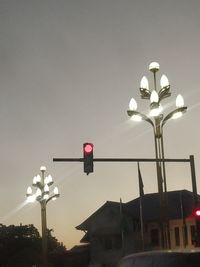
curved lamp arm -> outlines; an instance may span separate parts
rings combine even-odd
[[[162,122],[161,127],[163,127],[167,121],[173,118],[174,115],[175,117],[175,114],[182,113],[182,114],[186,112],[187,111],[187,107],[182,107],[178,108],[171,112],[167,115],[165,116]]]
[[[61,194],[55,194],[53,195],[47,199],[46,203],[47,203],[51,200],[53,199],[57,199],[60,195]]]
[[[139,112],[131,110],[128,110],[127,112],[128,116],[132,117],[133,115],[137,115],[141,117],[142,120],[146,121],[152,125],[154,128],[154,123],[153,122],[150,118],[143,114]]]

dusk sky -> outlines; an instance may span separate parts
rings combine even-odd
[[[126,113],[131,96],[137,100],[139,110],[147,114],[149,107],[149,101],[140,99],[139,87],[141,78],[146,75],[152,85],[153,77],[147,66],[153,61],[160,63],[159,80],[162,73],[168,76],[172,95],[163,102],[166,114],[175,108],[175,99],[178,94],[183,95],[188,111],[182,118],[167,122],[164,129],[165,158],[188,158],[193,154],[195,158],[197,186],[200,190],[200,29],[200,0],[194,0],[64,0],[0,0],[0,157],[0,222],[6,225],[33,224],[40,230],[41,226],[40,207],[39,203],[25,205],[27,187],[31,185],[33,177],[38,174],[41,165],[47,166],[47,174],[51,174],[60,192],[60,198],[54,202],[48,203],[47,210],[48,228],[54,229],[54,235],[69,248],[78,243],[84,233],[74,229],[108,200],[126,202],[138,197],[137,163],[94,163],[94,173],[88,176],[83,173],[83,164],[78,162],[70,163],[53,162],[53,158],[64,157],[81,158],[83,142],[93,142],[95,157],[114,157],[155,158],[153,131],[149,123],[130,121]],[[191,189],[190,167],[188,163],[166,163],[168,190]],[[154,163],[140,163],[145,193],[157,192],[156,168]]]

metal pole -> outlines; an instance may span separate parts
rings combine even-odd
[[[124,256],[125,249],[124,234],[124,221],[122,207],[122,200],[120,197],[120,219],[121,233],[122,248],[122,256]]]
[[[161,245],[163,249],[166,247],[165,236],[164,218],[165,212],[164,206],[163,189],[162,173],[161,168],[161,159],[159,139],[160,137],[160,119],[156,117],[155,120],[154,136],[155,144],[155,153],[157,161],[156,162],[157,173],[158,191],[160,203],[160,229],[161,241]]]
[[[167,158],[163,159],[147,158],[94,158],[93,161],[96,162],[164,162],[162,161],[169,162],[190,162],[190,159],[183,159],[173,158],[171,159]],[[53,158],[53,161],[56,162],[82,162],[85,160],[82,158]]]
[[[48,251],[47,242],[47,227],[46,210],[46,200],[42,200],[41,202],[40,200],[41,208],[41,216],[42,232],[42,246],[43,262],[43,267],[48,267],[48,260],[47,255]],[[44,175],[45,171],[43,169],[42,172],[42,177],[41,184],[44,189]]]
[[[162,163],[161,161],[157,161],[156,163],[157,173],[158,186],[158,190],[160,201],[160,225],[161,241],[161,245],[163,249],[167,247],[166,243],[166,230],[165,232],[166,226],[166,218],[165,220],[166,209],[165,200],[163,192],[163,187],[162,168]],[[156,159],[162,159],[162,148],[160,142],[161,134],[162,136],[161,129],[161,123],[162,117],[160,116],[156,116],[155,119],[155,123],[153,127],[155,143],[155,147]],[[158,69],[156,68],[154,68],[150,70],[153,72],[154,78],[154,88],[157,93],[156,71],[157,73]]]
[[[41,202],[41,215],[42,231],[42,246],[43,262],[43,267],[47,267],[48,266],[47,251],[48,251],[47,246],[47,229],[46,212],[46,204],[43,200],[43,202]]]
[[[160,201],[162,201],[163,189],[162,182],[162,178],[160,165],[160,161],[159,161],[160,159],[158,155],[158,139],[155,132],[154,132],[155,148],[156,163],[157,175],[158,191],[160,197]]]
[[[198,205],[197,189],[196,180],[195,169],[194,156],[192,155],[190,155],[190,161],[191,173],[192,183],[192,187],[194,199],[195,208],[197,204]]]
[[[192,185],[194,200],[194,207],[197,208],[199,207],[199,203],[198,199],[197,188],[196,180],[195,169],[194,156],[192,155],[190,155],[190,161],[192,181]],[[196,220],[196,246],[199,247],[200,247],[200,221],[198,220]]]
[[[140,219],[141,229],[141,233],[142,247],[142,251],[144,251],[144,231],[143,216],[142,201],[142,196],[139,197],[140,211]]]
[[[163,134],[163,130],[161,127],[160,147],[161,145],[161,157],[163,161],[162,162],[162,171],[164,187],[164,196],[165,214],[166,232],[166,248],[170,249],[171,247],[170,229],[169,221],[168,208],[167,188],[166,173],[165,164],[164,147]]]
[[[182,193],[181,191],[179,195],[180,201],[181,216],[182,220],[182,232],[183,244],[184,248],[185,248],[187,244],[186,239],[187,241],[186,232],[186,227],[187,227],[186,225],[184,211],[183,204]]]
[[[165,165],[165,161],[162,162],[163,173],[163,177],[164,187],[164,191],[166,194],[167,190],[166,175]],[[165,158],[164,153],[164,144],[163,137],[163,133],[162,131],[161,138],[161,145],[162,157],[163,161]]]

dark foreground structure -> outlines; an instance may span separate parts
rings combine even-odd
[[[160,205],[158,193],[153,193],[149,194],[146,194],[129,202],[124,203],[108,201],[76,228],[85,232],[85,234],[81,241],[83,243],[88,244],[90,267],[113,267],[124,255],[145,250],[158,250],[162,249],[160,227]],[[170,246],[172,250],[194,249],[196,245],[196,221],[193,215],[194,205],[194,198],[192,192],[185,190],[181,190],[179,191],[172,191],[167,193],[167,219],[169,228]]]

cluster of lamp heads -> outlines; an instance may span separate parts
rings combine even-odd
[[[46,167],[44,166],[43,165],[40,169],[42,173],[42,178],[39,174],[33,177],[33,179],[32,186],[36,188],[36,190],[34,194],[32,188],[30,185],[27,189],[27,194],[26,194],[28,203],[29,202],[35,202],[36,200],[40,202],[43,201],[55,200],[56,199],[60,196],[59,195],[58,187],[54,187],[54,189],[50,196],[50,187],[53,183],[53,179],[51,175],[44,177],[44,172],[46,171]]]
[[[166,75],[162,74],[160,81],[160,89],[158,90],[156,89],[156,85],[155,83],[155,88],[152,90],[149,89],[149,84],[148,80],[145,75],[141,80],[140,85],[140,90],[141,98],[144,99],[149,99],[150,101],[150,111],[149,116],[152,117],[158,117],[162,113],[163,109],[161,102],[164,98],[168,97],[171,95],[170,90],[170,86],[169,81]],[[184,100],[182,96],[183,95],[178,94],[176,98],[176,109],[184,107]],[[158,71],[160,67],[158,63],[156,62],[152,62],[149,66],[149,70],[153,72],[154,74]],[[133,98],[132,97],[129,103],[129,110],[132,111],[137,111],[137,103],[135,99]],[[140,116],[139,112],[135,112],[131,117],[132,120],[136,121],[140,121],[142,120],[142,116]],[[182,112],[176,112],[172,117],[172,119],[176,119],[182,116]]]

